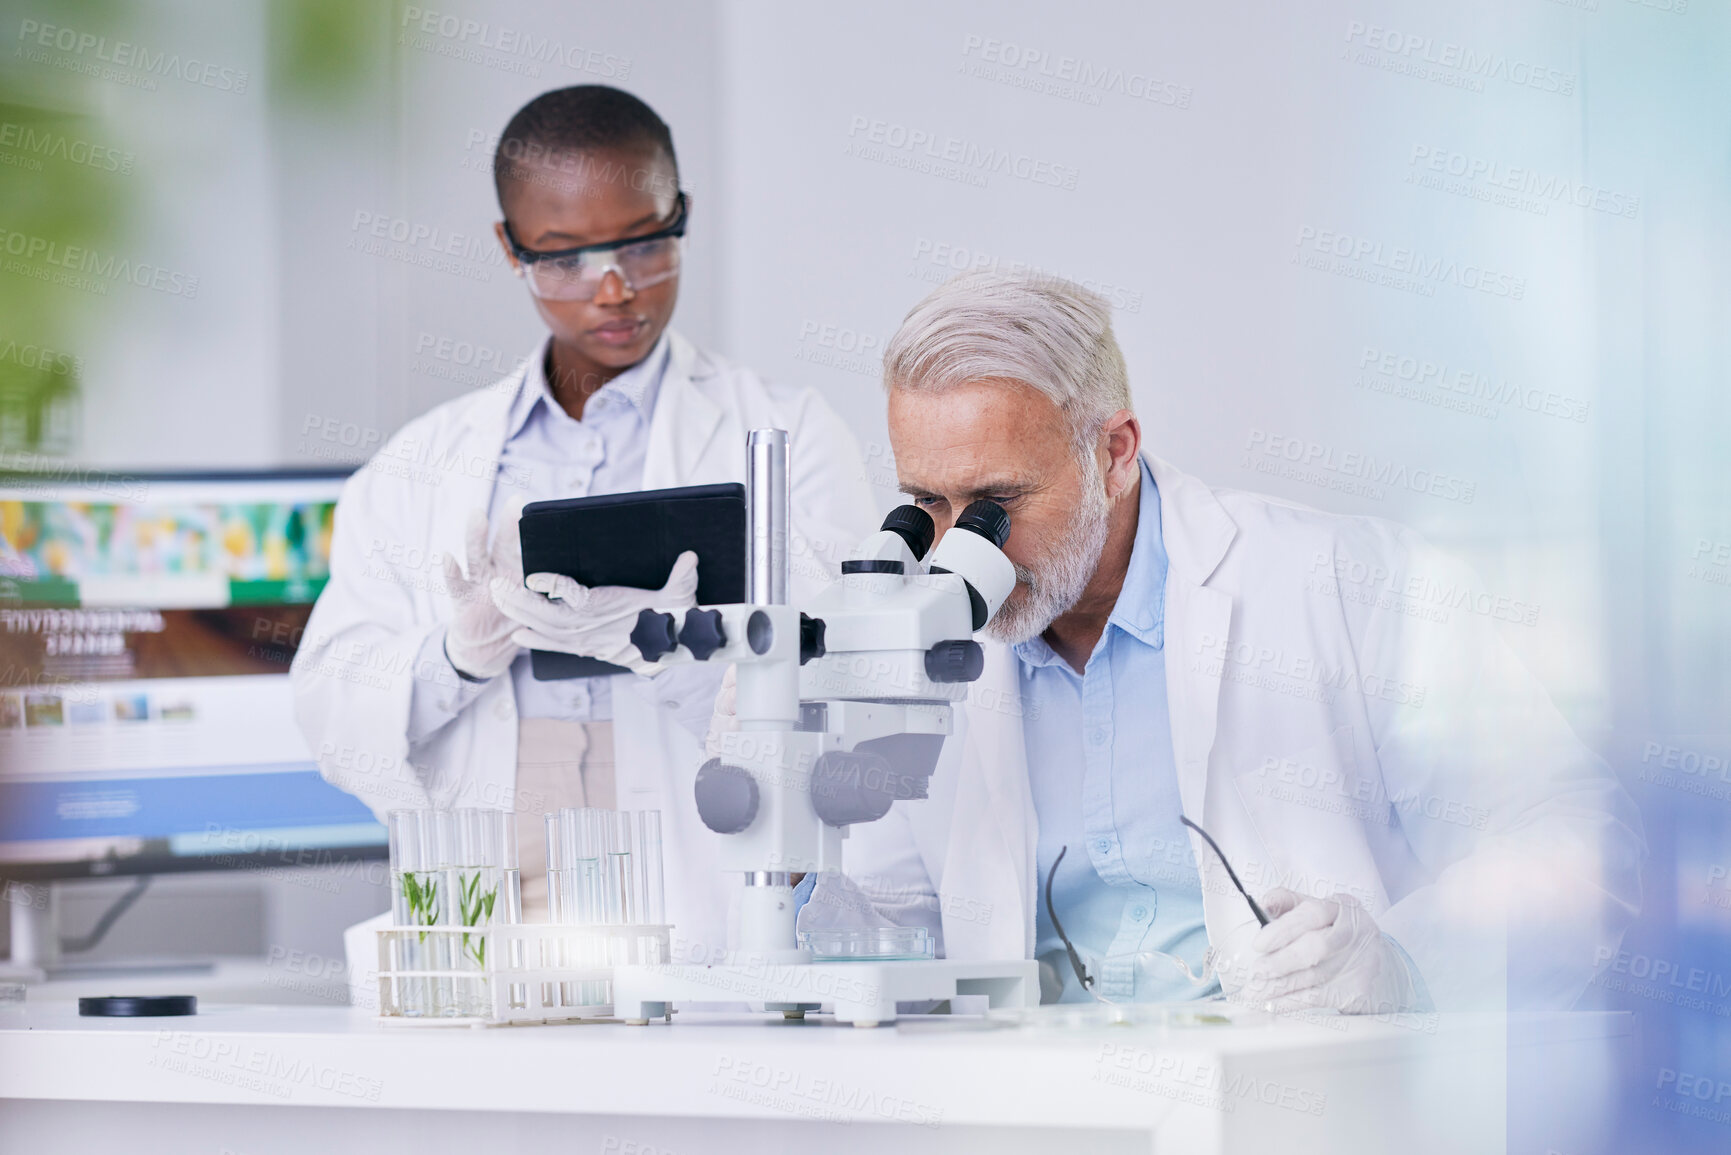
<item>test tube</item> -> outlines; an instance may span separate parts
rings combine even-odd
[[[570,807],[562,813],[564,842],[566,846],[566,868],[569,872],[569,912],[565,920],[579,927],[595,920],[594,899],[591,893],[590,876],[595,873],[591,863],[595,856],[590,846],[587,811]]]
[[[456,856],[455,818],[449,810],[427,809],[419,812],[423,870],[420,874],[422,904],[416,922],[428,926],[445,926],[458,922],[450,870]],[[449,971],[454,965],[453,936],[437,933],[424,935],[420,941],[420,970]],[[453,989],[449,978],[429,978],[425,980],[428,990],[427,1015],[440,1016],[454,1013]]]
[[[606,922],[613,925],[628,925],[636,921],[633,897],[634,888],[631,851],[634,842],[631,813],[616,810],[608,815],[607,878],[607,899]]]
[[[496,925],[516,926],[522,922],[521,873],[515,812],[495,809],[487,812],[492,861],[496,864],[499,890],[491,921]],[[494,936],[494,942],[504,944],[504,955],[494,960],[494,969],[521,970],[526,964],[524,940],[514,935]],[[507,1000],[510,1006],[519,1008],[527,1006],[527,986],[521,983],[511,983],[508,989]]]
[[[555,811],[544,815],[546,846],[546,870],[548,921],[555,923],[564,922],[564,873],[566,865],[559,812]]]
[[[495,912],[495,921],[516,924],[522,922],[521,872],[515,816],[510,811],[492,811],[494,828],[492,838],[496,846],[495,860],[502,875],[500,897]]]
[[[546,842],[548,923],[558,924],[565,922],[566,889],[566,864],[559,811],[554,811],[543,815]],[[566,965],[562,940],[549,939],[542,940],[539,966],[554,967]],[[547,1007],[557,1005],[557,994],[554,984],[542,984],[541,992],[542,1006]]]
[[[636,813],[636,839],[634,845],[634,865],[638,897],[636,905],[638,924],[657,925],[664,923],[665,902],[660,814],[658,810],[645,810]]]
[[[578,839],[579,853],[581,908],[581,923],[591,925],[605,921],[605,885],[602,872],[606,846],[605,836],[601,823],[601,812],[593,808],[584,808],[577,812],[574,821]]]
[[[574,926],[585,922],[587,901],[583,859],[585,849],[582,828],[582,814],[577,808],[565,808],[559,812],[559,835],[563,867],[561,923]],[[583,965],[582,938],[576,935],[563,936],[559,966],[576,967]],[[560,983],[560,1003],[567,1007],[581,1006],[585,1000],[584,986],[579,982]]]
[[[419,922],[423,858],[422,821],[420,810],[398,809],[387,814],[389,846],[392,922],[395,927],[412,927]],[[401,1015],[414,1016],[426,1014],[431,990],[425,980],[417,978],[393,978],[388,996]],[[422,970],[424,953],[416,935],[399,933],[391,936],[389,962],[391,971]]]
[[[448,810],[429,809],[421,811],[425,867],[430,870],[446,869],[455,864],[457,845],[454,814]]]
[[[488,919],[487,896],[490,891],[496,903],[496,885],[486,864],[488,852],[485,813],[473,808],[459,808],[449,812],[448,845],[444,858],[449,924],[464,928],[461,935],[447,936],[450,955],[448,966],[455,971],[479,972],[485,969],[486,940],[483,934]],[[475,980],[452,978],[445,1004],[447,1015],[473,1015],[478,994]]]
[[[480,866],[485,855],[485,831],[482,812],[472,808],[459,808],[451,812],[452,834],[453,845],[449,865],[456,867]]]
[[[422,870],[422,848],[420,811],[401,809],[390,811],[387,816],[390,866],[392,880],[393,924],[401,926],[413,924],[408,901],[401,879],[403,874]]]

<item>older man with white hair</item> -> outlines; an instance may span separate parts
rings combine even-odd
[[[1147,453],[1105,301],[1071,283],[980,274],[949,281],[911,311],[884,354],[890,432],[901,486],[945,530],[972,501],[989,497],[1009,511],[1018,585],[985,631],[996,642],[935,777],[931,801],[898,802],[885,821],[852,829],[847,873],[890,921],[930,926],[951,958],[1038,957],[1047,1000],[1155,1000],[1226,992],[1280,1010],[1316,1005],[1360,1013],[1461,1006],[1568,1006],[1638,909],[1642,836],[1631,800],[1565,721],[1486,616],[1467,609],[1428,613],[1424,589],[1478,587],[1470,573],[1401,526],[1211,487]],[[829,918],[822,887],[801,918]],[[1182,816],[1214,835],[1215,851],[1180,822]]]

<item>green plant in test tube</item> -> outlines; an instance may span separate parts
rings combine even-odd
[[[403,894],[415,923],[422,926],[435,926],[440,918],[437,879],[429,877],[423,884],[413,872],[406,871],[401,874]],[[425,943],[427,935],[423,930],[419,936],[419,941]]]
[[[478,926],[490,923],[499,890],[498,882],[487,892],[481,892],[482,872],[478,871],[471,875],[460,875],[459,912],[463,926]],[[485,965],[485,937],[466,934],[462,935],[463,949],[481,966]]]

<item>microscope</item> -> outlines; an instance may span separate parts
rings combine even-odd
[[[721,735],[720,754],[701,766],[693,789],[704,825],[725,837],[723,868],[743,878],[739,936],[724,964],[620,967],[615,972],[615,1012],[635,1023],[663,1014],[671,1002],[758,1002],[794,1017],[828,1004],[841,1021],[867,1026],[895,1019],[895,1003],[985,994],[992,1005],[1038,1003],[1037,966],[1031,959],[979,962],[927,959],[826,961],[801,948],[796,937],[793,874],[841,869],[841,843],[849,826],[882,818],[896,801],[923,799],[952,723],[952,709],[983,671],[984,653],[973,635],[987,623],[1016,584],[1015,568],[1000,550],[1011,530],[1007,513],[989,500],[972,503],[935,547],[933,519],[915,505],[900,506],[842,562],[841,577],[805,608],[789,604],[789,434],[774,428],[749,433],[747,603],[641,613],[631,638],[646,660],[669,666],[696,660],[737,664],[737,730]]]

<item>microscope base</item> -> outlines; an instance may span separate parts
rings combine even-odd
[[[614,969],[614,1014],[630,1020],[660,1017],[659,1003],[742,1002],[767,1004],[769,1010],[798,1011],[831,1006],[838,1021],[866,1027],[896,1020],[896,1003],[947,999],[962,995],[987,995],[990,1007],[1031,1006],[1039,1003],[1038,964],[1032,960],[973,962],[950,960],[900,960],[783,964],[760,962],[712,966],[682,965],[619,966]]]

